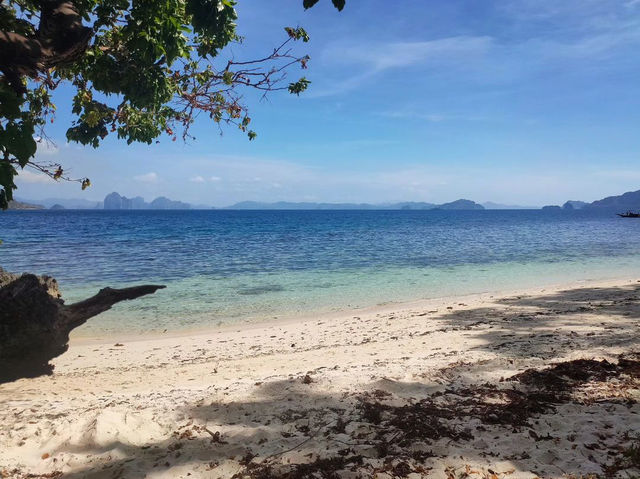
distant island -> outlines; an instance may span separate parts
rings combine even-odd
[[[436,210],[481,210],[485,209],[482,205],[470,200],[460,199],[452,202],[441,204],[436,204],[424,202],[405,202],[379,205],[364,203],[324,203],[302,202],[272,202],[243,201],[224,208],[228,210]],[[127,198],[114,191],[106,196],[103,203],[105,210],[169,210],[206,209],[206,207],[194,207],[188,203],[172,200],[165,197],[159,197],[148,203],[141,197]]]
[[[276,202],[272,203],[251,201],[245,201],[223,208],[233,210],[432,210],[436,209],[443,210],[485,210],[483,206],[470,200],[462,199],[448,203],[437,204],[422,202],[406,202],[387,204],[347,203],[325,203],[303,202]]]
[[[616,196],[610,196],[603,199],[594,201],[590,203],[581,201],[571,200],[565,202],[562,206],[554,205],[544,206],[542,209],[546,211],[571,211],[576,210],[599,211],[617,212],[636,211],[640,211],[640,190],[629,192]]]
[[[581,209],[588,205],[588,203],[582,201],[570,200],[563,204],[562,209],[567,210],[574,210]]]
[[[600,200],[598,200],[584,206],[585,209],[617,210],[623,211],[632,210],[640,210],[640,190],[636,191],[628,192],[618,196],[610,196]]]
[[[138,196],[133,198],[129,198],[122,196],[115,191],[104,198],[103,207],[106,210],[178,210],[191,209],[191,205],[180,201],[171,200],[165,197],[158,197],[149,203],[145,202],[144,198]]]
[[[63,207],[65,209],[103,209],[103,201],[93,201],[82,198],[64,199],[66,198],[47,198],[36,200],[16,197],[16,200],[23,203],[36,204],[41,206],[46,209],[59,209],[59,207]]]
[[[607,197],[590,203],[577,200],[569,200],[561,205],[550,205],[538,207],[501,204],[492,202],[478,203],[467,199],[463,199],[441,204],[426,202],[402,202],[377,204],[367,203],[292,202],[284,201],[273,202],[243,201],[221,208],[225,210],[486,210],[507,210],[540,209],[547,212],[557,212],[583,210],[617,212],[640,211],[640,190]],[[207,210],[216,208],[205,205],[195,205],[161,196],[149,202],[139,196],[129,198],[114,192],[107,195],[102,202],[83,199],[71,199],[51,198],[36,200],[17,198],[10,203],[9,209],[31,210],[46,209],[89,209],[120,210],[189,210],[200,209]]]

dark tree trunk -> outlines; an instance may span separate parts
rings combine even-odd
[[[48,69],[74,60],[84,53],[93,34],[93,30],[82,25],[82,19],[73,2],[58,0],[43,0],[41,6],[39,29],[33,34],[28,36],[13,32],[0,31],[0,68],[9,83],[18,94],[22,95],[26,91],[21,79],[26,76],[34,78]]]
[[[66,306],[61,298],[56,280],[47,276],[40,277],[30,274],[17,275],[4,272],[0,267],[0,383],[26,377],[33,377],[52,373],[54,367],[48,362],[68,350],[69,333],[75,328],[83,324],[90,318],[110,309],[116,303],[153,293],[165,286],[155,285],[146,285],[120,289],[104,288],[91,298]]]

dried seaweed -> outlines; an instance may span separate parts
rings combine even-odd
[[[578,400],[572,395],[573,390],[587,383],[605,383],[611,379],[626,375],[634,382],[640,375],[640,363],[635,356],[631,358],[621,356],[616,363],[586,359],[563,362],[542,370],[530,369],[509,378],[504,382],[449,389],[443,392],[437,392],[422,400],[401,405],[387,404],[394,396],[381,390],[366,393],[358,397],[356,406],[357,414],[339,418],[335,426],[324,425],[325,436],[345,433],[345,426],[351,422],[362,425],[352,432],[353,444],[373,448],[384,462],[382,466],[364,465],[364,457],[352,448],[344,449],[334,457],[320,458],[305,464],[283,464],[269,458],[259,463],[249,462],[243,471],[235,475],[233,479],[294,479],[310,477],[328,479],[340,477],[339,471],[349,469],[363,472],[363,467],[372,477],[378,472],[385,472],[395,477],[405,477],[414,472],[426,472],[421,463],[433,454],[424,450],[424,445],[443,439],[459,442],[471,440],[473,429],[481,429],[483,424],[505,426],[516,429],[529,426],[532,417],[554,411],[559,404]],[[621,470],[640,467],[640,445],[635,443],[624,451],[614,463],[604,468],[605,475],[611,477]],[[481,477],[494,478],[506,473],[467,471],[461,477],[477,474]],[[540,436],[532,428],[528,433],[536,442],[552,438]],[[459,477],[452,471],[452,477]]]
[[[523,384],[540,388],[552,389],[562,391],[566,391],[572,388],[576,383],[580,383],[592,380],[603,381],[610,377],[618,376],[620,373],[618,365],[613,364],[606,360],[600,361],[584,359],[579,359],[572,361],[564,362],[557,364],[550,368],[542,370],[529,369],[510,378],[509,381],[517,381]]]
[[[354,456],[348,457],[338,456],[329,458],[319,458],[312,462],[308,463],[289,465],[275,465],[271,463],[252,463],[247,466],[245,470],[232,476],[232,479],[300,479],[312,477],[326,479],[340,479],[338,472],[354,465],[362,465],[362,456]]]

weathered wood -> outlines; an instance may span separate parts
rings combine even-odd
[[[64,304],[56,280],[47,276],[36,276],[32,274],[17,275],[5,272],[0,267],[0,383],[26,377],[33,377],[52,373],[54,367],[48,362],[68,350],[69,333],[75,328],[85,323],[88,319],[108,310],[115,304],[121,301],[134,299],[152,293],[164,287],[160,285],[145,285],[120,289],[104,288],[91,298],[69,305]]]

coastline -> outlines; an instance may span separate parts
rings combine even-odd
[[[466,304],[471,305],[487,301],[495,301],[513,296],[541,294],[550,291],[575,289],[588,286],[599,287],[630,285],[640,281],[639,279],[626,275],[611,279],[588,279],[576,281],[550,283],[546,285],[497,291],[490,290],[474,293],[455,294],[433,298],[417,299],[405,301],[390,301],[371,306],[350,309],[346,308],[333,311],[313,312],[306,314],[291,314],[273,318],[260,318],[240,319],[220,324],[168,330],[166,332],[152,331],[133,333],[127,331],[88,335],[77,329],[71,333],[69,344],[74,345],[109,343],[115,340],[131,342],[160,339],[180,338],[267,328],[273,326],[284,326],[321,320],[332,320],[349,319],[354,316],[371,315],[405,312],[411,309],[419,309],[432,310],[436,308],[445,308],[452,303],[462,301]],[[99,317],[91,321],[100,322]]]
[[[105,477],[308,477],[312,472],[352,478],[434,477],[525,478],[597,474],[640,472],[625,462],[623,452],[633,447],[640,409],[640,282],[630,278],[623,280],[591,281],[500,293],[482,293],[376,307],[290,321],[273,321],[198,331],[124,337],[74,338],[68,352],[55,360],[55,375],[0,384],[0,471],[6,477],[100,478]],[[544,371],[562,366],[567,375],[544,376]]]

